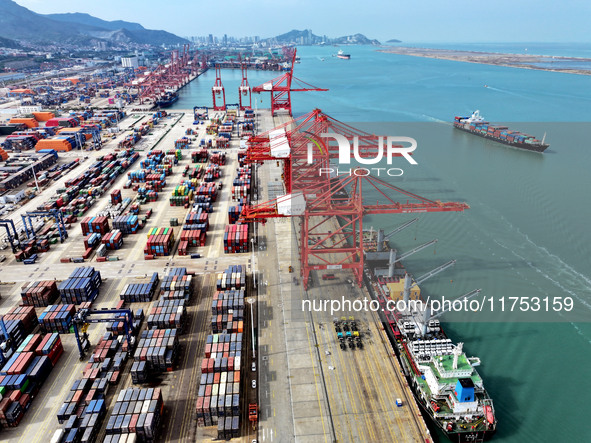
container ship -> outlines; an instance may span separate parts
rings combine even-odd
[[[542,141],[538,140],[533,136],[515,131],[509,130],[507,126],[493,125],[483,119],[477,109],[470,117],[456,116],[454,119],[454,127],[461,130],[517,148],[537,152],[543,152],[549,145],[544,143],[545,139],[545,134]]]
[[[375,230],[364,234],[364,246],[366,258],[365,283],[372,297],[380,302],[379,314],[416,401],[426,419],[442,432],[454,443],[481,442],[490,439],[495,432],[497,423],[493,403],[475,367],[481,363],[479,358],[465,356],[462,343],[453,343],[444,331],[439,320],[427,310],[421,310],[421,303],[407,303],[407,310],[403,311],[385,309],[389,300],[421,300],[419,287],[395,258],[395,251],[389,249],[387,242],[380,240],[383,245],[379,249]]]
[[[341,59],[348,60],[352,57],[351,56],[350,54],[346,54],[341,50],[339,50],[337,54],[337,57]]]
[[[174,92],[166,92],[165,95],[158,99],[155,103],[157,107],[164,108],[169,107],[178,100],[178,93]]]

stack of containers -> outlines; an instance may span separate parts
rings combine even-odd
[[[160,291],[161,299],[183,299],[189,301],[193,292],[192,275],[187,274],[186,268],[172,268],[166,276],[162,280],[160,286]]]
[[[125,234],[134,234],[138,231],[139,227],[138,220],[138,215],[121,215],[113,218],[113,228],[118,230]]]
[[[8,336],[5,336],[4,331],[0,329],[0,342],[7,341],[9,338],[16,346],[20,345],[25,337],[29,331],[25,331],[22,321],[18,320],[5,320],[4,325]]]
[[[14,354],[5,363],[0,371],[0,424],[5,427],[13,427],[18,426],[25,412],[29,409],[32,400],[37,394],[40,388],[63,353],[63,348],[58,334],[48,334],[44,336],[40,334],[28,335]]]
[[[218,192],[218,191],[217,187],[215,183],[209,182],[211,183],[204,183],[195,189],[195,195],[198,196],[206,196],[210,197],[212,202],[215,202],[217,198]],[[197,201],[197,197],[196,196],[196,201]]]
[[[148,189],[146,187],[142,187],[137,189],[140,198],[146,202],[154,202],[156,201],[158,197],[158,193],[156,191]]]
[[[244,290],[215,293],[212,305],[212,315],[225,317],[220,325],[221,332],[208,335],[206,341],[204,357],[201,362],[201,378],[199,386],[196,407],[198,426],[218,426],[218,439],[228,439],[240,436],[240,381],[243,338],[243,332],[228,332],[236,327],[234,317],[243,316],[244,308]],[[237,268],[231,267],[224,274],[229,276],[237,273]],[[226,281],[226,277],[221,276],[217,279]]]
[[[206,168],[205,173],[203,179],[206,183],[212,182],[220,178],[222,174],[219,165],[215,164],[211,165],[210,165]]]
[[[148,328],[164,329],[177,328],[181,333],[186,319],[186,303],[184,299],[162,299],[151,306],[147,320]]]
[[[58,289],[61,298],[63,302],[78,304],[89,301],[93,301],[98,294],[100,286],[102,282],[100,272],[91,267],[77,267],[70,276],[70,277],[59,284]]]
[[[111,195],[111,204],[114,205],[115,205],[122,202],[122,197],[120,188],[116,190],[112,191],[110,195]]]
[[[90,400],[84,406],[83,412],[79,418],[75,415],[71,416],[64,426],[63,434],[66,438],[62,441],[69,442],[73,442],[78,441],[83,443],[96,441],[101,426],[100,425],[106,415],[106,405],[105,400],[101,398],[102,399]],[[62,434],[57,431],[56,434],[61,439]]]
[[[185,247],[200,246],[205,246],[206,240],[206,233],[209,227],[208,213],[198,206],[199,207],[193,209],[187,214],[181,235],[181,241],[186,242]]]
[[[248,252],[249,248],[248,239],[248,224],[244,224],[240,225],[232,224],[234,225],[228,225],[225,227],[224,238],[224,253],[243,253]]]
[[[176,329],[157,329],[143,331],[138,342],[134,355],[134,361],[136,376],[139,381],[135,384],[144,382],[147,378],[148,372],[157,373],[173,371],[174,365],[178,354],[179,342]],[[132,367],[132,377],[134,371]],[[145,361],[144,365],[140,364]]]
[[[211,163],[219,165],[225,165],[226,163],[226,153],[224,152],[216,152],[211,155],[210,160]]]
[[[203,169],[202,165],[197,165],[191,168],[188,164],[182,174],[183,177],[193,178],[196,179],[200,179],[204,172],[204,167]]]
[[[167,256],[171,254],[175,241],[173,228],[152,228],[148,233],[147,238],[148,236],[147,244],[144,250],[145,258],[150,259],[156,256]]]
[[[205,163],[208,161],[208,157],[209,155],[207,149],[201,149],[197,151],[193,151],[191,154],[191,158],[193,163]]]
[[[54,302],[59,294],[56,281],[33,281],[22,286],[21,290],[22,304],[26,306],[45,307]]]
[[[237,177],[233,180],[232,195],[232,199],[236,200],[247,197],[250,193],[251,179],[251,168],[248,166],[244,166],[237,169]]]
[[[192,202],[193,198],[193,190],[186,186],[176,186],[171,195],[170,200],[170,206],[184,206]]]
[[[108,233],[102,238],[101,243],[105,245],[107,250],[116,250],[121,248],[123,244],[123,236],[121,231],[115,228],[112,232]]]
[[[159,388],[150,388],[146,389],[128,388],[119,392],[117,399],[112,412],[108,419],[105,431],[106,435],[104,442],[116,442],[129,441],[130,435],[133,440],[148,442],[155,441],[157,437],[164,406],[161,392]]]
[[[101,240],[101,234],[97,233],[92,233],[85,237],[83,241],[86,250],[94,248],[97,244],[100,244]],[[105,234],[108,235],[110,234]]]
[[[84,217],[81,222],[81,226],[83,235],[87,235],[91,233],[98,233],[102,235],[106,234],[110,230],[108,221],[108,217]]]
[[[147,302],[151,301],[153,297],[156,290],[159,279],[158,273],[154,272],[152,276],[149,283],[127,284],[123,289],[120,294],[120,299],[129,302]]]
[[[108,331],[100,340],[93,352],[83,372],[82,378],[74,381],[57,414],[58,421],[61,425],[72,419],[75,423],[84,418],[85,407],[93,401],[104,399],[109,389],[109,385],[118,383],[121,372],[128,357],[127,343],[122,338],[116,339]]]
[[[39,322],[38,321],[37,315],[33,306],[18,306],[10,309],[6,314],[1,317],[4,322],[15,321],[19,321],[22,323],[23,329],[26,333],[30,332],[36,327]]]
[[[70,326],[72,319],[76,312],[75,305],[71,304],[67,305],[49,305],[39,316],[39,324],[42,332],[49,332],[70,333]]]
[[[239,219],[241,214],[244,207],[243,205],[239,205],[235,206],[230,206],[228,212],[228,224],[232,224],[236,223]]]
[[[246,289],[246,270],[245,266],[241,265],[232,265],[226,270],[222,273],[218,273],[217,278],[216,287],[218,291]]]
[[[241,290],[235,290],[219,291],[214,294],[211,307],[212,320],[211,321],[212,329],[214,333],[219,333],[226,329],[229,332],[235,332],[242,333],[244,326],[244,302],[245,292],[242,288]]]

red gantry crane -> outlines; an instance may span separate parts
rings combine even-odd
[[[343,135],[350,140],[357,136],[359,156],[363,158],[375,158],[382,140],[377,136],[361,131],[328,116],[318,109],[249,140],[245,161],[251,164],[268,161],[283,162],[283,176],[286,194],[270,201],[245,207],[240,218],[241,222],[264,222],[270,218],[300,216],[299,249],[303,282],[307,289],[311,270],[351,269],[358,284],[362,283],[364,266],[363,231],[363,217],[367,215],[380,214],[463,211],[469,207],[466,203],[431,200],[406,191],[375,176],[367,175],[367,169],[340,165],[348,174],[331,175],[329,171],[337,168],[333,160],[339,159],[339,148],[336,140],[319,136],[325,133],[335,133]]]
[[[251,109],[252,103],[251,93],[251,89],[248,82],[247,75],[247,67],[246,62],[241,62],[242,81],[239,87],[239,108],[241,112],[247,109]],[[244,101],[242,100],[244,96]]]
[[[270,81],[258,86],[252,88],[252,93],[271,92],[271,105],[272,115],[276,115],[279,111],[286,111],[292,116],[291,92],[314,91],[328,91],[328,89],[316,87],[297,78],[293,74],[296,58],[296,48],[284,48],[284,52],[287,56],[291,55],[291,65],[288,71],[282,75]]]
[[[225,111],[226,107],[225,90],[221,78],[221,70],[220,66],[216,63],[215,70],[216,74],[216,78],[213,88],[212,86],[213,108],[214,111]]]
[[[190,62],[191,58],[189,54],[189,44],[183,46],[182,54],[177,50],[172,51],[171,55],[170,62],[165,65],[159,65],[145,76],[134,80],[130,86],[139,88],[138,98],[141,105],[148,99],[155,102],[168,91],[176,91],[189,82],[193,69]]]

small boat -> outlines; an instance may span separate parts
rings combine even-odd
[[[341,50],[339,50],[337,54],[337,57],[341,59],[348,60],[352,57],[351,56],[350,54],[346,54]]]

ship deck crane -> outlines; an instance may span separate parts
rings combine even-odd
[[[272,116],[281,111],[287,111],[289,115],[292,115],[291,92],[324,91],[329,91],[325,88],[319,88],[296,78],[293,74],[294,68],[296,61],[296,56],[297,50],[294,48],[284,48],[284,54],[291,59],[291,65],[289,70],[282,75],[261,85],[252,88],[252,93],[270,92],[271,96],[271,106]]]
[[[394,274],[395,264],[400,261],[428,247],[433,244],[437,243],[439,241],[436,239],[431,241],[430,241],[416,247],[397,257],[396,250],[390,248],[390,256],[388,264],[389,266],[389,271],[388,276],[393,278]]]
[[[385,235],[383,229],[378,229],[377,236],[377,252],[383,252],[384,243],[390,238],[394,235],[401,231],[410,226],[419,220],[419,218],[415,218],[399,226],[392,231]]]
[[[451,308],[442,310],[432,316],[431,311],[431,304],[427,303],[424,310],[423,314],[423,318],[421,324],[421,334],[422,336],[426,335],[429,321],[434,320],[440,317],[447,312],[449,312]],[[463,299],[467,300],[472,298],[479,294],[483,290],[479,289],[475,289],[453,300],[452,303]]]

